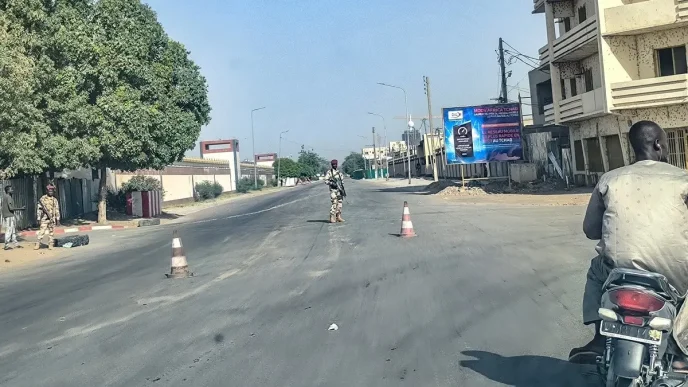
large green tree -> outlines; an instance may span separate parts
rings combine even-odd
[[[316,175],[320,173],[325,173],[329,167],[327,160],[317,154],[313,151],[308,151],[302,146],[300,153],[299,151],[298,163],[303,165],[302,170],[301,176],[307,177],[311,177]]]
[[[183,158],[185,152],[193,148],[203,126],[209,122],[210,107],[208,102],[206,81],[199,69],[190,59],[184,47],[167,36],[151,8],[137,0],[100,0],[94,5],[93,23],[97,32],[94,36],[92,72],[89,77],[89,100],[97,111],[99,122],[89,127],[89,136],[99,151],[99,157],[91,163],[100,168],[104,178],[107,167],[129,171],[144,168],[160,169]],[[105,222],[105,202],[107,194],[107,188],[102,178],[100,190],[99,222]]]
[[[275,161],[273,165],[274,169],[274,176],[280,176],[280,178],[297,178],[301,176],[302,169],[302,165],[296,162],[290,158],[281,158],[277,161]],[[279,173],[277,172],[279,168]]]
[[[0,128],[2,132],[0,139],[0,168],[6,178],[21,174],[37,174],[47,171],[79,167],[94,156],[95,148],[89,145],[89,139],[77,136],[78,130],[72,119],[81,113],[80,103],[72,98],[76,93],[74,78],[79,78],[80,67],[63,59],[61,41],[63,32],[73,26],[84,30],[86,23],[82,11],[90,7],[90,2],[85,0],[57,1],[23,0],[0,0]],[[70,19],[72,23],[66,26],[63,22]],[[69,68],[74,77],[69,75],[65,68]]]
[[[356,170],[365,169],[365,161],[361,153],[351,152],[345,159],[342,165],[342,169],[345,174],[350,175]]]
[[[136,0],[0,0],[0,130],[0,169],[8,176],[20,173],[32,173],[88,166],[99,168],[102,172],[99,194],[99,222],[106,222],[107,168],[131,171],[144,168],[160,169],[182,158],[185,152],[193,148],[203,126],[210,121],[206,81],[182,45],[168,37],[150,7]]]

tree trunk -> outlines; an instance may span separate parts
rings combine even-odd
[[[98,224],[105,224],[107,221],[107,217],[106,212],[107,208],[106,206],[108,189],[107,191],[107,168],[102,166],[101,170],[101,174],[99,184],[99,192],[98,215]]]

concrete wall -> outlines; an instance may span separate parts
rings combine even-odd
[[[161,181],[164,194],[162,201],[166,204],[193,200],[195,185],[203,181],[216,182],[220,183],[223,187],[224,192],[234,191],[236,187],[231,169],[227,167],[228,163],[223,161],[194,159],[187,158],[183,161],[170,166],[161,171],[149,170],[142,170],[134,172],[111,171],[108,176],[108,183],[111,188],[121,189],[122,185],[136,175],[142,175],[154,178]]]

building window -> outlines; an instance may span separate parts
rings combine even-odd
[[[571,95],[572,97],[577,95],[578,94],[577,89],[577,84],[575,76],[574,78],[570,78],[569,80],[571,91]]]
[[[579,139],[574,141],[574,145],[575,165],[576,171],[585,171],[585,163],[582,145],[582,143]]]
[[[563,19],[564,31],[565,33],[571,30],[571,21],[569,17],[567,17]]]
[[[669,163],[679,168],[686,169],[686,154],[685,143],[686,131],[683,129],[678,129],[676,130],[667,130],[667,137],[669,149],[668,150],[668,159]]]
[[[579,24],[584,22],[587,18],[587,15],[586,6],[584,5],[578,8],[578,20]]]
[[[563,79],[561,79],[561,100],[566,99],[566,95],[565,80]]]
[[[594,87],[592,69],[585,69],[583,74],[585,86],[585,92],[593,91]]]
[[[657,75],[661,77],[688,73],[688,67],[686,55],[686,46],[679,46],[677,47],[667,48],[656,50],[656,61]]]

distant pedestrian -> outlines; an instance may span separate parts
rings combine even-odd
[[[19,247],[17,239],[15,210],[16,211],[25,209],[23,207],[19,208],[15,206],[13,198],[13,188],[10,184],[4,187],[5,192],[3,196],[1,211],[2,219],[2,224],[5,231],[4,242],[4,250],[9,250],[11,242],[15,248]]]
[[[45,235],[47,232],[49,239],[48,248],[52,250],[54,245],[54,227],[60,225],[60,219],[59,202],[54,196],[55,192],[55,188],[52,184],[47,186],[47,194],[42,196],[38,201],[37,210],[37,218],[40,225],[40,228],[37,234],[37,241],[35,247],[37,251]]]
[[[343,198],[347,195],[343,191],[343,176],[341,172],[337,170],[338,166],[338,160],[331,160],[331,169],[328,170],[325,176],[326,183],[329,187],[330,191],[331,204],[330,211],[330,223],[340,222],[344,222],[342,215],[342,210]]]

